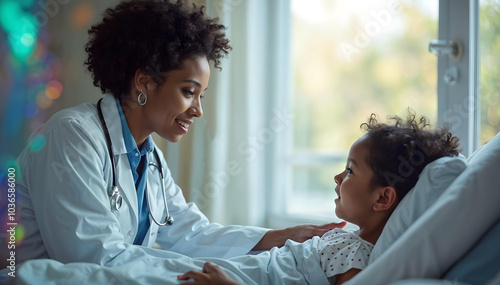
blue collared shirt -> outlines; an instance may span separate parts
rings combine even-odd
[[[137,245],[141,245],[150,226],[149,211],[145,193],[148,163],[147,154],[151,152],[154,148],[154,144],[150,135],[141,146],[140,151],[137,146],[134,138],[130,130],[122,109],[118,99],[116,99],[117,106],[121,120],[122,130],[124,140],[128,158],[135,184],[138,202],[139,215],[138,230],[134,243]]]

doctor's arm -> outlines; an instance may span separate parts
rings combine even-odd
[[[263,228],[247,226],[225,226],[215,223],[210,223],[206,217],[193,202],[186,203],[182,191],[174,182],[161,152],[159,151],[160,156],[165,173],[165,187],[167,194],[167,201],[171,216],[175,219],[175,223],[170,226],[160,227],[156,242],[165,249],[173,251],[193,257],[209,257],[228,258],[246,254],[253,250],[268,250],[275,246],[283,246],[288,238],[301,243],[317,235],[321,236],[326,232],[336,227],[343,227],[346,223],[332,223],[320,226],[304,225],[278,230],[271,230]]]
[[[166,196],[170,215],[176,220],[172,225],[168,226],[159,227],[156,241],[163,249],[179,253],[192,257],[215,257],[224,259],[247,254],[262,238],[269,230],[264,228],[248,226],[233,225],[225,226],[215,223],[211,223],[193,202],[186,202],[181,189],[175,184],[161,151],[158,151],[164,171]]]
[[[299,242],[303,242],[310,239],[314,236],[321,236],[334,228],[343,228],[347,222],[342,222],[340,223],[331,223],[319,226],[311,225],[301,225],[293,227],[283,229],[279,230],[271,230],[266,233],[263,237],[255,246],[252,250],[256,251],[259,250],[268,250],[275,246],[280,247],[285,244],[286,240],[290,239]]]

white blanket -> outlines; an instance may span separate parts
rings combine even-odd
[[[16,271],[16,277],[7,279],[9,284],[179,284],[185,282],[177,280],[177,275],[192,270],[201,271],[205,262],[210,261],[224,269],[234,279],[245,284],[271,285],[276,284],[302,284],[329,285],[328,281],[319,264],[319,257],[317,249],[319,238],[316,237],[304,243],[298,243],[288,240],[283,248],[275,248],[257,255],[249,255],[237,257],[228,260],[209,258],[199,258],[193,259],[180,255],[175,259],[163,259],[147,256],[146,251],[144,257],[132,262],[109,268],[89,263],[77,263],[63,264],[57,261],[45,259],[27,261],[19,266]]]

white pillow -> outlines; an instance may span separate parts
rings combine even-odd
[[[469,165],[475,163],[478,159],[482,157],[483,156],[479,154],[482,153],[483,149],[485,148],[486,144],[485,144],[483,145],[482,145],[477,149],[467,158],[467,162]]]
[[[455,157],[442,157],[428,164],[422,171],[416,184],[403,199],[396,208],[387,222],[382,233],[376,243],[370,256],[369,264],[373,262],[395,242],[408,228],[412,224],[428,209],[459,175],[465,170],[467,165],[465,157],[462,155]]]

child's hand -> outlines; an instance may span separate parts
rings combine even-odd
[[[195,281],[189,284],[197,284],[201,285],[205,284],[210,285],[210,284],[215,285],[243,285],[237,282],[231,278],[228,274],[219,267],[212,263],[208,262],[204,263],[203,272],[194,271],[194,270],[185,273],[177,276],[178,280],[187,280],[192,279]]]

